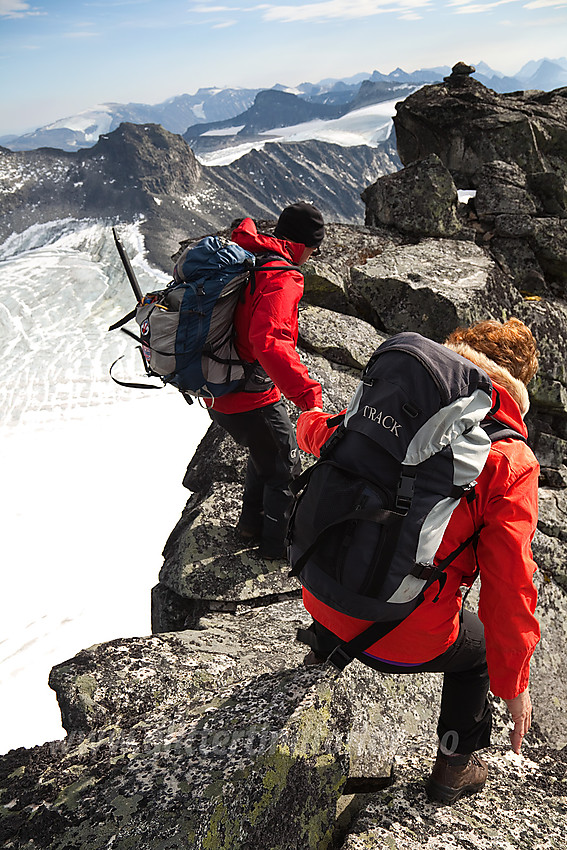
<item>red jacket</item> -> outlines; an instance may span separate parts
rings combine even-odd
[[[310,378],[307,369],[301,362],[296,349],[298,334],[298,305],[303,293],[303,276],[296,270],[268,272],[270,266],[286,265],[286,261],[297,264],[306,246],[257,233],[255,222],[246,217],[233,232],[232,239],[243,248],[257,254],[270,252],[279,254],[286,259],[270,261],[255,275],[256,283],[254,292],[246,288],[244,301],[238,305],[235,313],[236,347],[241,359],[251,363],[258,360],[276,386],[260,393],[240,392],[228,394],[215,400],[214,409],[222,413],[235,413],[253,410],[278,401],[281,397],[280,391],[300,409],[305,410],[321,405],[321,385]]]
[[[536,566],[532,558],[531,544],[537,521],[537,494],[539,466],[531,450],[520,440],[506,439],[493,444],[476,487],[477,499],[470,506],[464,498],[455,509],[436,557],[436,563],[449,554],[476,529],[483,526],[477,550],[481,581],[479,615],[484,625],[489,673],[492,693],[506,699],[513,698],[526,689],[529,679],[529,661],[540,635],[538,623],[534,616],[537,595],[532,579]],[[370,654],[383,660],[406,664],[424,663],[440,655],[455,641],[459,628],[459,614],[462,602],[460,586],[473,583],[476,566],[472,547],[468,547],[447,569],[447,580],[437,602],[432,602],[438,591],[438,583],[430,588],[423,603],[399,626],[369,649]],[[362,631],[370,624],[335,611],[303,589],[304,605],[314,619],[343,639],[348,640]],[[300,448],[318,456],[321,447],[332,432],[326,425],[329,414],[312,412],[302,414],[298,422],[297,435]],[[505,386],[496,384],[502,402],[496,418],[527,437],[527,433],[515,395],[514,378],[506,371]],[[497,367],[498,377],[505,371]]]

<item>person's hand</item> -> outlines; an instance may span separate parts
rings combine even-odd
[[[314,407],[304,411],[305,413],[318,412],[323,412],[323,409],[320,407]]]
[[[532,706],[528,688],[525,691],[513,699],[505,701],[514,723],[514,728],[510,733],[511,746],[515,753],[519,754],[523,739],[531,726],[532,714]]]

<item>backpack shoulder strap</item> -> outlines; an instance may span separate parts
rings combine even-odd
[[[492,417],[490,417],[480,425],[490,438],[491,443],[508,438],[517,439],[527,444],[527,439],[517,431],[509,426]]]
[[[293,270],[302,273],[301,268],[289,261],[282,255],[275,253],[265,253],[256,255],[256,261],[254,267],[250,270],[251,288],[251,293],[254,293],[256,282],[255,277],[255,273],[262,270],[266,272],[275,271],[286,271]],[[279,261],[285,263],[285,265],[273,266],[265,269],[263,268],[268,262]]]

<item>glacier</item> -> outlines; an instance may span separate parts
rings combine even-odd
[[[223,147],[207,153],[199,152],[195,154],[200,163],[207,166],[215,166],[228,165],[255,149],[260,150],[269,142],[299,142],[309,140],[317,140],[345,147],[364,145],[375,147],[390,137],[393,127],[393,117],[397,100],[391,100],[363,107],[352,111],[337,119],[316,119],[298,124],[262,131],[256,139]],[[202,134],[204,137],[223,136],[239,132],[243,126],[236,126],[219,130],[210,130]]]
[[[2,484],[0,506],[4,529],[0,543],[4,573],[0,643],[0,689],[3,705],[3,722],[0,728],[0,752],[64,737],[55,696],[46,684],[50,668],[93,643],[150,632],[150,589],[157,581],[163,545],[189,495],[181,484],[187,462],[209,424],[208,414],[196,404],[189,407],[175,390],[148,391],[131,390],[115,385],[108,376],[109,365],[122,354],[118,376],[139,380],[144,374],[135,344],[119,331],[107,333],[108,325],[133,308],[134,299],[114,245],[110,222],[63,220],[30,228],[0,244],[0,411]],[[138,223],[119,226],[120,233],[144,292],[163,287],[169,278],[147,265]]]

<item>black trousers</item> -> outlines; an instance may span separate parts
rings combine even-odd
[[[248,412],[229,414],[219,413],[213,409],[209,411],[211,418],[225,429],[237,443],[250,449],[245,480],[241,521],[246,526],[260,531],[263,543],[280,547],[284,541],[293,498],[289,488],[290,481],[301,473],[301,463],[294,430],[283,400],[271,404]]]
[[[492,725],[491,709],[487,697],[490,685],[487,666],[483,624],[477,615],[465,608],[462,613],[460,630],[457,639],[443,654],[424,664],[405,666],[381,662],[365,654],[359,658],[364,663],[381,672],[393,674],[408,674],[420,672],[442,672],[444,676],[439,719],[437,729],[441,749],[446,753],[470,754],[489,745]],[[314,627],[319,652],[329,653],[341,642],[334,634],[315,622]]]

